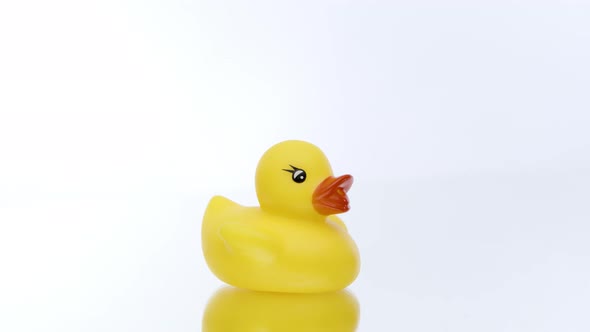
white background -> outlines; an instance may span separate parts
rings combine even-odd
[[[364,257],[361,275],[351,287],[361,305],[361,331],[590,331],[590,4],[580,1],[451,1],[247,1],[231,3],[188,1],[4,1],[0,2],[0,331],[200,331],[202,312],[210,295],[221,283],[208,271],[200,252],[200,219],[210,195],[222,194],[249,206],[256,204],[253,181],[257,159],[271,145],[283,139],[305,139],[325,150],[336,173],[352,173],[356,181],[350,193],[352,210],[343,216]]]

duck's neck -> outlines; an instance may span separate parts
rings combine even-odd
[[[264,212],[277,217],[282,218],[296,220],[299,222],[313,222],[311,223],[320,222],[326,222],[327,216],[316,214],[311,215],[309,214],[300,214],[294,213],[286,214],[282,211],[274,211],[270,209],[265,209]]]

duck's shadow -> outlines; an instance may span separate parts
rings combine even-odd
[[[273,332],[307,331],[346,332],[356,331],[360,313],[360,306],[354,295],[347,291],[316,294],[293,294],[256,292],[229,287],[224,287],[213,294],[209,300],[203,315],[202,332],[264,331]]]

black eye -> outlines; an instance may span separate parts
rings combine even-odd
[[[305,171],[292,165],[289,166],[293,169],[282,169],[285,171],[292,173],[292,180],[297,183],[303,183],[306,179],[307,176]]]
[[[305,171],[301,169],[297,169],[292,173],[292,177],[293,181],[297,183],[301,183],[305,181],[306,179],[306,173]]]

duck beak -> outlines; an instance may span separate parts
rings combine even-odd
[[[350,175],[342,175],[344,176],[335,177],[331,176],[322,181],[314,191],[312,200],[315,210],[322,215],[331,215],[346,212],[350,209],[347,193],[353,183],[353,177]]]

